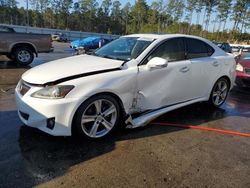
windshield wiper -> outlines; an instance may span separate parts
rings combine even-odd
[[[125,61],[129,61],[121,58],[120,58],[107,55],[102,55],[95,53],[97,52],[92,52],[90,55],[101,57],[111,59]]]
[[[107,55],[102,55],[104,56],[100,56],[100,57],[112,59],[124,61],[127,61],[125,60],[120,58]]]

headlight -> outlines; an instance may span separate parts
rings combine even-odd
[[[243,66],[242,65],[238,63],[236,66],[236,70],[242,72],[243,72]]]
[[[57,85],[53,86],[47,86],[44,88],[32,94],[31,96],[36,98],[51,99],[60,99],[65,97],[74,87],[75,86],[69,85]]]

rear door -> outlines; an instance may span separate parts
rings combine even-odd
[[[211,87],[215,81],[219,74],[221,67],[220,61],[215,57],[213,56],[214,50],[213,48],[203,41],[197,39],[191,38],[185,38],[187,49],[187,59],[189,59],[191,63],[192,71],[191,79],[192,85],[190,86],[193,90],[193,95],[197,97],[203,97],[207,95],[210,91]]]
[[[141,111],[151,109],[155,109],[166,106],[182,102],[193,98],[192,89],[190,88],[191,70],[191,65],[190,60],[185,60],[185,47],[183,38],[176,38],[172,39],[169,39],[163,43],[149,54],[143,64],[139,66],[139,71],[137,79],[138,95],[139,100],[137,102],[137,106]],[[149,60],[154,57],[159,57],[164,58],[168,60],[168,66],[160,69],[148,70],[146,65]]]

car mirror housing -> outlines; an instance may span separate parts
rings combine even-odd
[[[168,66],[168,61],[166,59],[158,57],[155,57],[150,60],[149,61],[147,64],[147,68],[150,70],[159,69],[164,68]]]

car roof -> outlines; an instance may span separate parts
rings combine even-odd
[[[184,37],[188,38],[197,39],[204,42],[210,46],[214,48],[216,53],[221,55],[225,55],[227,53],[220,48],[218,46],[207,39],[200,37],[192,35],[180,34],[133,34],[129,35],[121,36],[123,37],[136,37],[147,40],[155,40],[155,42],[164,41],[164,40],[173,38],[178,37]]]
[[[146,38],[157,39],[161,39],[163,40],[169,38],[179,37],[183,37],[194,38],[203,40],[205,39],[197,36],[190,35],[180,34],[132,34],[130,35],[126,35],[122,37],[133,37]]]

